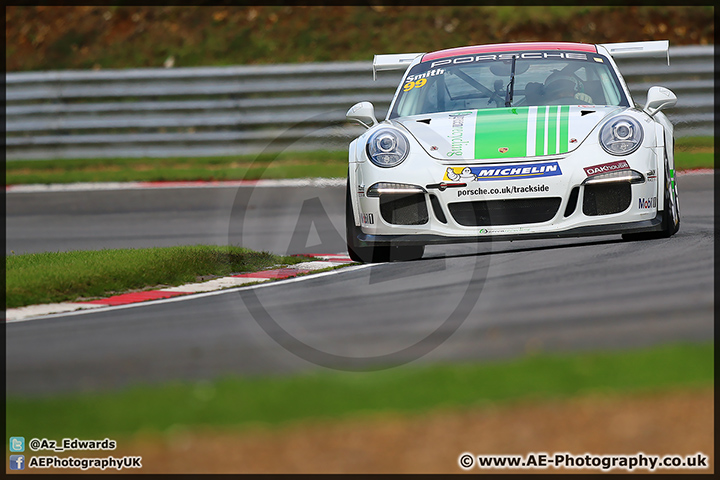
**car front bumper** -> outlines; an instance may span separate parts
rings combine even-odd
[[[358,246],[379,246],[388,245],[399,246],[462,243],[472,243],[494,241],[505,241],[576,237],[642,233],[658,231],[662,231],[662,214],[658,213],[653,219],[621,224],[601,225],[578,227],[562,231],[541,233],[537,232],[514,234],[501,234],[447,237],[449,236],[429,234],[394,235],[374,235],[362,233],[358,237]]]
[[[421,153],[409,157],[400,167],[381,169],[367,161],[351,163],[351,193],[354,197],[355,224],[362,228],[357,240],[362,245],[415,245],[590,236],[649,232],[661,230],[661,222],[663,171],[659,166],[660,149],[645,147],[626,157],[611,157],[590,145],[584,145],[575,152],[561,156],[526,159],[510,159],[505,162],[444,162],[429,158]],[[590,192],[597,187],[588,185],[587,168],[622,161],[627,162],[630,171],[641,173],[642,181],[635,183],[610,181],[604,185],[618,185],[617,193],[611,190],[605,193],[605,200]],[[415,188],[416,205],[399,204],[397,211],[410,211],[414,208],[419,217],[409,220],[398,220],[388,209],[389,202],[370,189],[377,184],[387,185],[400,184]],[[613,202],[616,195],[624,196],[619,206],[608,213],[602,211],[601,202]],[[557,171],[531,174],[557,164]],[[502,176],[502,173],[520,172],[517,176]],[[443,189],[442,184],[457,184]],[[533,214],[533,209],[543,210]],[[527,179],[522,172],[529,172]]]

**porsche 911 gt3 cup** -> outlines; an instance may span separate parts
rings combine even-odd
[[[350,257],[362,262],[420,258],[428,244],[615,234],[628,238],[670,237],[679,229],[679,206],[675,179],[673,127],[661,110],[676,105],[676,96],[666,88],[655,86],[649,89],[645,106],[635,105],[613,57],[668,57],[668,41],[652,41],[595,45],[563,42],[514,43],[463,47],[422,54],[375,55],[372,72],[406,68],[384,121],[378,123],[371,102],[359,102],[348,111],[347,118],[363,124],[368,130],[350,144],[346,202],[347,243]]]

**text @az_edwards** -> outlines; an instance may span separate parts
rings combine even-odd
[[[55,440],[45,438],[41,439],[34,438],[27,443],[31,451],[50,451],[61,452],[75,450],[116,450],[117,441],[106,438],[102,440],[81,440],[77,438],[64,438],[59,442]]]

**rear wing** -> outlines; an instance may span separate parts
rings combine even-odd
[[[653,57],[666,58],[669,66],[669,40],[661,40],[659,41],[631,42],[599,44],[602,48],[603,46],[613,58],[642,58]],[[404,54],[391,54],[375,55],[373,61],[373,80],[376,80],[376,72],[383,71],[405,69],[412,63],[415,58],[424,53],[408,53]]]
[[[631,42],[618,43],[598,44],[606,49],[613,58],[629,58],[666,57],[669,66],[669,40],[661,40],[659,41]]]
[[[376,80],[376,72],[383,71],[405,69],[410,65],[415,58],[424,53],[409,53],[405,54],[393,54],[375,55],[373,61],[373,80]]]

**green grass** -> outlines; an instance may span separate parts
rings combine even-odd
[[[700,152],[696,153],[692,152],[676,152],[675,157],[675,164],[676,170],[683,170],[703,168],[714,168],[714,153],[704,153]]]
[[[675,165],[678,170],[701,168],[714,168],[714,137],[682,137],[676,139],[675,150]]]
[[[17,184],[91,182],[144,181],[236,180],[275,179],[313,177],[323,177],[330,178],[345,177],[347,170],[347,152],[316,151],[311,152],[284,153],[277,155],[244,155],[225,157],[142,158],[136,159],[121,158],[99,159],[37,160],[19,160],[6,162],[6,183],[10,185]]]
[[[134,386],[118,392],[69,394],[47,398],[8,397],[6,409],[7,432],[29,438],[60,438],[64,437],[101,438],[145,432],[165,432],[194,427],[239,428],[252,425],[280,425],[299,420],[336,418],[381,413],[419,413],[438,408],[464,408],[519,401],[558,399],[587,394],[617,394],[657,392],[680,388],[707,388],[714,384],[714,345],[710,344],[682,344],[619,352],[600,352],[566,355],[539,354],[510,361],[426,366],[409,366],[370,373],[324,372],[292,376],[266,377],[228,377],[209,382],[175,382],[157,386]]]
[[[279,179],[311,177],[344,178],[347,171],[347,151],[317,151],[309,152],[283,153],[279,155],[246,155],[225,157],[151,158],[130,159],[124,158],[98,159],[37,160],[6,161],[6,181],[7,185],[88,182],[163,181]],[[676,169],[714,168],[714,137],[709,137],[677,138],[676,153]]]
[[[51,252],[6,256],[6,308],[12,308],[28,305],[104,297],[132,290],[138,290],[196,282],[198,276],[224,276],[234,273],[257,271],[279,264],[293,264],[310,259],[305,257],[283,257],[264,252],[256,252],[245,248],[196,245],[163,248],[121,249],[89,251]]]
[[[715,141],[713,136],[707,136],[703,137],[680,137],[675,140],[675,146],[676,152],[684,151],[703,150],[707,150],[714,151],[714,143]]]

